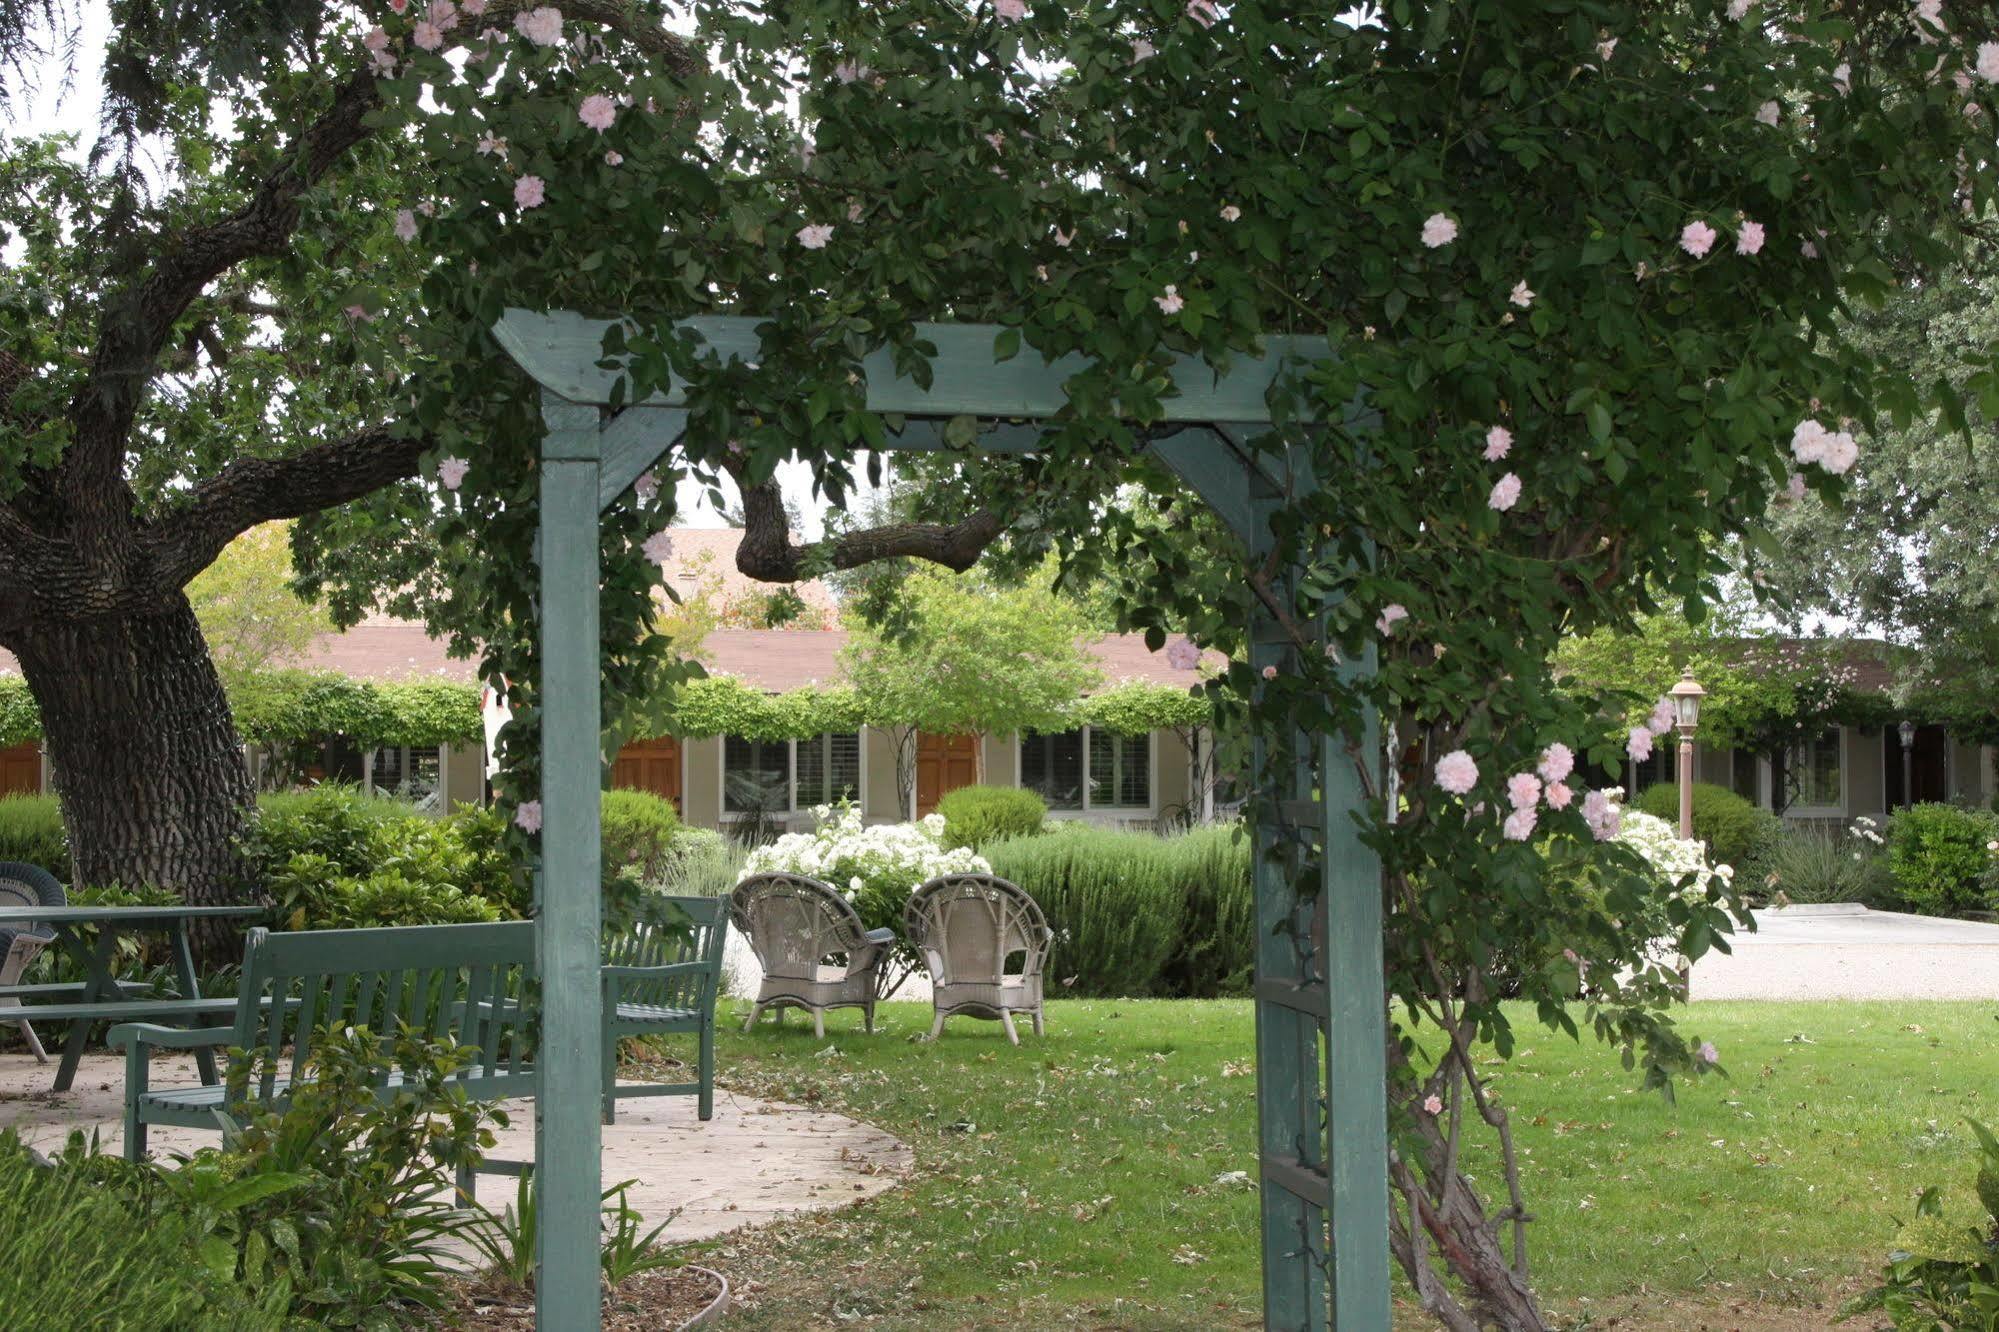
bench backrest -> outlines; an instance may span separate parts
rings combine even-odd
[[[620,986],[619,999],[627,1003],[691,1010],[712,1004],[719,976],[728,925],[726,897],[676,896],[662,895],[657,899],[678,908],[691,920],[691,929],[640,922],[606,940],[604,964],[614,966],[649,967],[681,963],[706,963],[703,974],[631,981]]]
[[[536,1024],[534,1008],[535,928],[533,921],[510,922],[286,932],[252,929],[247,942],[236,1019],[236,1045],[266,1055],[256,1096],[271,1099],[283,1049],[293,1047],[290,1076],[295,1079],[312,1053],[316,1032],[332,1024],[366,1027],[382,1036],[393,1036],[401,1025],[430,1039],[474,1048],[478,1054],[455,1078],[481,1084],[481,1098],[532,1091],[531,1056]],[[384,1067],[380,1074],[385,1085],[393,1070]]]

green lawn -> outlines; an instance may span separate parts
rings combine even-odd
[[[1255,1193],[1217,1178],[1253,1168],[1250,1006],[1246,1002],[1071,1001],[1050,1004],[1048,1039],[1011,1050],[995,1024],[955,1023],[938,1045],[921,1044],[928,1008],[890,1004],[874,1037],[843,1013],[822,1043],[795,1016],[784,1032],[728,1033],[720,1044],[723,1081],[738,1090],[845,1111],[895,1132],[915,1148],[919,1170],[908,1186],[841,1213],[797,1221],[723,1241],[710,1257],[729,1273],[762,1284],[756,1308],[731,1322],[744,1328],[1255,1327],[1257,1262]],[[1553,1309],[1576,1315],[1606,1303],[1737,1297],[1787,1303],[1820,1297],[1870,1270],[1920,1185],[1945,1182],[1968,1199],[1966,1115],[1999,1117],[1999,1005],[1976,1003],[1698,1004],[1686,1024],[1717,1043],[1729,1075],[1683,1088],[1676,1105],[1640,1092],[1608,1051],[1524,1026],[1520,1053],[1497,1078],[1526,1152],[1535,1281]]]

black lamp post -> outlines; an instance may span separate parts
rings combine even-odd
[[[1897,726],[1902,749],[1902,771],[1904,791],[1904,807],[1914,804],[1912,781],[1912,756],[1917,727],[1913,721],[1905,719]]]

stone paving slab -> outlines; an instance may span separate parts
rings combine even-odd
[[[607,1186],[630,1179],[629,1202],[651,1224],[681,1208],[662,1238],[687,1242],[796,1213],[836,1208],[877,1194],[898,1184],[914,1163],[909,1146],[882,1130],[839,1114],[739,1096],[717,1088],[713,1119],[702,1124],[691,1095],[622,1100],[615,1125],[604,1126],[603,1178]],[[104,1152],[122,1149],[123,1056],[87,1054],[69,1093],[52,1093],[54,1065],[38,1065],[29,1054],[0,1054],[0,1130],[12,1127],[28,1143],[48,1152],[60,1147],[72,1129],[98,1132]],[[533,1160],[532,1102],[503,1102],[511,1121],[491,1154],[499,1160]],[[183,1129],[153,1127],[148,1140],[156,1155],[215,1145],[220,1135]],[[191,1056],[177,1055],[156,1060],[151,1078],[155,1087],[199,1083]],[[497,1211],[514,1197],[515,1180],[483,1175],[477,1182],[481,1201]]]
[[[1999,925],[1869,910],[1852,903],[1756,911],[1757,932],[1731,935],[1732,955],[1709,953],[1692,971],[1692,1000],[1925,999],[1999,999]]]

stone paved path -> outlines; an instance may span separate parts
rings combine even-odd
[[[603,1177],[607,1185],[636,1179],[628,1195],[631,1205],[654,1223],[681,1208],[663,1238],[688,1242],[789,1214],[839,1207],[884,1191],[899,1182],[914,1161],[908,1147],[888,1133],[842,1115],[738,1096],[717,1088],[714,1118],[703,1125],[692,1097],[660,1097],[621,1101],[616,1124],[604,1127]],[[122,1056],[87,1055],[70,1092],[49,1092],[55,1070],[21,1053],[0,1054],[0,1129],[15,1128],[26,1142],[48,1152],[60,1146],[71,1129],[97,1130],[105,1152],[122,1147]],[[525,1102],[505,1103],[512,1121],[492,1154],[501,1160],[533,1159],[532,1106]],[[156,1153],[188,1150],[220,1141],[217,1134],[154,1127],[148,1138]],[[178,1056],[155,1063],[153,1086],[197,1083],[192,1058]],[[482,1175],[478,1184],[481,1200],[496,1211],[513,1197],[514,1180]]]
[[[1872,911],[1853,903],[1757,911],[1758,931],[1731,936],[1732,956],[1712,952],[1693,967],[1691,987],[1692,1000],[1931,999],[1999,999],[1999,925]]]

